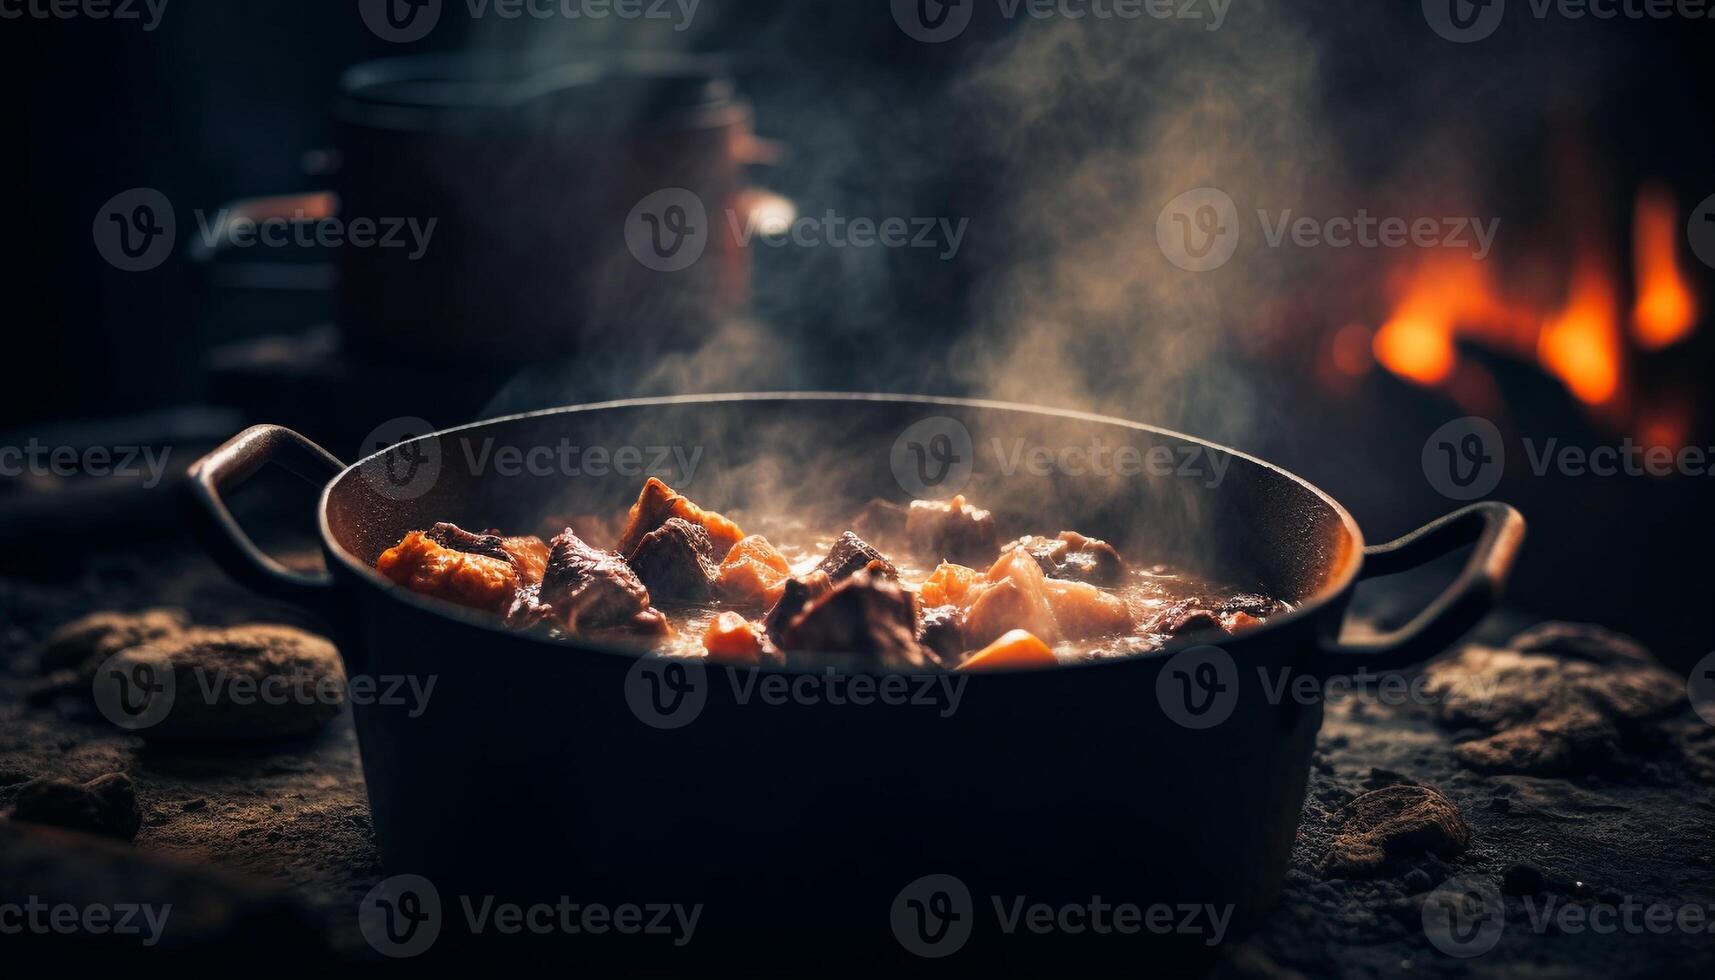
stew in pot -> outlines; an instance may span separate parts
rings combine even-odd
[[[1176,636],[1203,635],[1212,641],[1255,626],[1290,608],[1274,598],[1219,587],[1164,567],[1135,565],[1106,542],[1069,530],[1002,541],[992,515],[962,497],[900,505],[876,500],[852,518],[851,528],[832,535],[789,530],[776,541],[753,534],[651,478],[615,533],[596,520],[576,522],[552,538],[471,532],[449,523],[411,532],[379,557],[376,568],[391,581],[420,594],[494,614],[512,628],[632,645],[669,655],[756,666],[828,664],[857,670],[1032,669],[1153,650]]]

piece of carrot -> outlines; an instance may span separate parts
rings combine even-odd
[[[970,588],[983,576],[979,570],[955,564],[942,562],[922,584],[920,594],[924,607],[936,607],[946,605],[963,605]]]
[[[736,665],[755,666],[762,662],[766,641],[761,626],[747,620],[737,612],[722,612],[708,627],[703,637],[703,644],[712,662]]]
[[[966,660],[955,669],[960,671],[1013,670],[1045,669],[1059,666],[1058,660],[1050,648],[1033,634],[1025,630],[1012,630]]]

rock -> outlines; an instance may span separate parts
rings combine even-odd
[[[1678,676],[1654,663],[1647,651],[1629,638],[1595,627],[1549,622],[1517,636],[1514,650],[1471,645],[1452,657],[1433,664],[1426,672],[1427,690],[1443,727],[1476,729],[1478,737],[1458,745],[1456,755],[1465,766],[1487,771],[1560,776],[1618,764],[1623,740],[1679,710],[1685,699],[1685,685]]]
[[[16,820],[103,835],[125,841],[134,839],[141,825],[142,815],[131,779],[122,773],[111,773],[82,784],[41,777],[26,783],[16,794],[10,817]]]
[[[172,860],[97,837],[16,821],[0,821],[0,905],[81,908],[99,907],[136,909],[125,932],[113,927],[104,933],[30,928],[4,938],[8,964],[54,963],[56,974],[94,965],[120,967],[136,963],[139,947],[148,941],[157,953],[170,952],[178,964],[194,960],[227,967],[263,952],[270,968],[309,967],[325,963],[331,952],[323,919],[300,898],[281,886],[214,870],[208,862]]]
[[[177,634],[189,627],[190,619],[185,610],[174,608],[155,608],[136,613],[100,612],[88,615],[63,625],[50,634],[40,655],[39,668],[44,675],[67,670],[77,672],[86,683],[97,666],[109,657],[126,649]]]
[[[62,696],[73,692],[86,691],[91,678],[84,675],[77,670],[63,669],[53,671],[42,677],[31,681],[27,686],[24,693],[25,702],[33,706],[41,706],[52,703]]]
[[[1573,659],[1579,659],[1601,665],[1620,665],[1624,664],[1651,665],[1655,660],[1647,649],[1631,637],[1595,625],[1550,621],[1535,626],[1516,635],[1509,644],[1510,648],[1521,652],[1554,654]]]
[[[151,723],[135,730],[149,740],[234,741],[290,737],[312,734],[337,715],[346,693],[345,675],[337,649],[325,639],[293,627],[278,625],[248,625],[221,629],[194,629],[127,650],[113,660],[113,670],[123,676],[147,667],[158,677],[170,673],[172,682],[165,711],[149,710]]]
[[[1443,794],[1427,786],[1395,785],[1363,794],[1346,805],[1340,814],[1338,831],[1323,866],[1325,876],[1363,877],[1373,875],[1393,860],[1431,852],[1447,858],[1466,849],[1471,834],[1456,805]]]

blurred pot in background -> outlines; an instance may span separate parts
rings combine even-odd
[[[748,263],[730,229],[729,217],[780,201],[745,191],[743,168],[768,154],[752,134],[750,111],[714,58],[642,54],[529,71],[494,56],[444,56],[377,61],[348,71],[339,112],[345,161],[338,182],[342,212],[352,219],[437,221],[424,248],[346,248],[343,257],[338,316],[353,350],[361,359],[398,358],[512,364],[582,353],[683,346],[741,308],[748,290]]]

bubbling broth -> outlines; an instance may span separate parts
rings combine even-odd
[[[551,540],[493,530],[478,534],[447,523],[411,532],[377,559],[377,569],[401,588],[491,614],[513,629],[629,646],[663,655],[747,666],[828,666],[856,671],[1039,669],[1157,650],[1173,638],[1196,635],[1214,640],[1253,628],[1291,608],[1280,600],[1202,580],[1071,530],[1050,528],[1003,542],[992,514],[962,497],[901,505],[878,500],[863,507],[838,531],[779,517],[746,518],[766,533],[752,533],[651,478],[626,514],[574,516]]]

